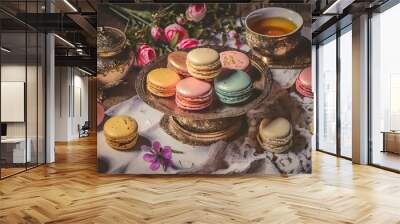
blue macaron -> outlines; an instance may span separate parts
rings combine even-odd
[[[230,70],[223,73],[219,75],[214,81],[214,86],[216,94],[221,102],[228,104],[235,104],[243,102],[249,99],[251,95],[253,87],[252,81],[249,75],[245,72],[241,70]]]

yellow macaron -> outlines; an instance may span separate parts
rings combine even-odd
[[[259,128],[259,133],[257,139],[260,145],[263,149],[271,151],[277,153],[282,153],[286,151],[290,148],[292,144],[293,132],[291,123],[285,118],[280,117],[275,119],[265,118],[261,121]]]
[[[107,144],[114,149],[121,150],[128,150],[134,147],[137,142],[139,137],[138,130],[138,125],[135,119],[125,115],[117,115],[119,116],[114,116],[107,120],[104,125],[103,129],[103,133]]]
[[[176,85],[180,80],[180,76],[174,71],[170,69],[166,68],[158,68],[149,72],[147,76],[147,89],[153,94],[160,97],[169,97],[175,95],[176,90],[175,89]]]

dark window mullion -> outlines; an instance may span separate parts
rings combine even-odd
[[[319,44],[317,44],[316,47],[316,53],[315,51],[316,59],[316,76],[315,74],[316,81],[315,79],[316,87],[315,91],[316,93],[316,105],[315,111],[316,111],[315,115],[316,117],[315,122],[316,120],[315,129],[316,139],[315,137],[316,145],[316,149],[319,150],[319,109],[319,87]]]
[[[1,155],[2,149],[1,145],[3,144],[0,144],[0,179],[2,179],[2,172],[1,174],[2,168],[2,157]],[[2,65],[2,53],[0,50],[0,85],[1,83],[1,79],[2,75],[1,71]],[[1,33],[2,27],[2,23],[0,23],[0,48],[2,45],[2,31]],[[0,86],[0,124],[2,124],[1,119],[1,109],[2,111],[1,104],[1,84]]]
[[[341,100],[341,92],[340,88],[341,80],[341,73],[340,52],[340,40],[341,32],[339,29],[336,33],[336,152],[337,156],[341,157],[341,110],[340,106]]]
[[[25,131],[25,169],[26,171],[28,167],[27,164],[28,157],[27,152],[28,146],[27,137],[27,123],[28,125],[27,118],[27,80],[28,74],[27,76],[28,70],[28,27],[26,23],[25,28],[25,78],[24,99],[24,111]],[[27,0],[25,2],[25,12],[27,12]],[[25,13],[25,21],[27,21],[27,13]]]
[[[36,64],[36,166],[40,165],[39,164],[39,34],[40,33],[36,32],[36,55],[37,59]],[[36,3],[36,12],[38,15],[39,11],[39,1],[37,0]]]

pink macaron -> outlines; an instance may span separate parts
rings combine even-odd
[[[228,50],[230,51],[224,51],[220,53],[220,58],[222,66],[222,68],[233,70],[246,70],[249,66],[250,62],[249,57],[245,54],[241,52],[232,50]]]
[[[176,98],[175,98],[177,106],[180,108],[188,110],[200,110],[204,109],[208,107],[212,104],[213,98],[213,89],[210,83],[205,81],[199,80],[193,77],[188,77],[178,82],[176,86]]]
[[[313,97],[312,86],[312,80],[311,67],[308,67],[301,71],[301,72],[296,81],[296,88],[297,92],[306,97]]]

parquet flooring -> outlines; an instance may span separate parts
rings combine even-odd
[[[96,150],[95,139],[91,137],[81,141],[57,145],[56,163],[40,167],[7,179],[0,181],[0,223],[155,223],[177,224],[182,223],[287,223],[400,223],[400,175],[367,166],[352,165],[350,161],[336,158],[316,151],[313,155],[313,174],[288,177],[178,177],[151,177],[118,175],[108,176],[95,173]]]

